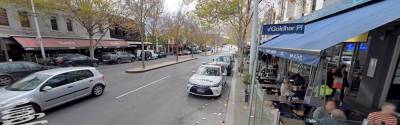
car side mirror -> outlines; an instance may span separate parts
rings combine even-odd
[[[50,86],[46,86],[41,90],[45,92],[52,90],[53,88]]]

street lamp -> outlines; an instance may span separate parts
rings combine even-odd
[[[38,21],[37,19],[37,15],[34,4],[33,0],[30,0],[33,14],[34,21],[36,29],[37,34],[36,38],[40,45],[41,55],[43,59],[46,59],[45,51],[44,50],[43,43],[40,30],[39,27]]]

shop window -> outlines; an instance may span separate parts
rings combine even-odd
[[[0,25],[2,25],[9,26],[8,18],[6,9],[4,8],[0,8]]]
[[[72,20],[68,18],[69,19],[66,19],[67,30],[71,32],[73,32],[73,24]]]
[[[57,17],[55,16],[51,16],[50,19],[51,26],[52,30],[53,30],[57,31],[58,29]]]
[[[24,11],[19,11],[18,14],[19,12],[19,16],[20,22],[22,27],[30,27],[30,24],[28,12]]]

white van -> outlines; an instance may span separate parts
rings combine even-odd
[[[151,53],[151,59],[157,59],[158,58],[158,54],[155,53],[154,50],[143,50]],[[137,56],[138,59],[143,57],[141,57],[142,50],[137,50],[137,54],[136,52]]]

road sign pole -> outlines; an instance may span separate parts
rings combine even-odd
[[[251,75],[251,83],[250,87],[251,91],[250,92],[249,109],[250,109],[248,119],[248,125],[250,125],[252,120],[255,117],[252,117],[253,113],[253,109],[255,90],[255,77],[256,75],[255,68],[257,64],[256,63],[257,58],[256,60],[257,52],[256,54],[258,44],[257,40],[258,22],[258,6],[259,0],[252,0],[253,4],[253,15],[251,40],[250,53],[249,68],[249,72]]]

